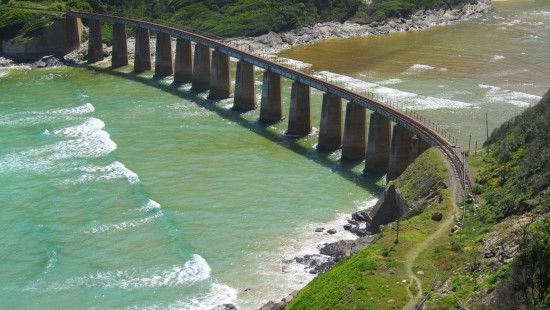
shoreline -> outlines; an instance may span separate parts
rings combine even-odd
[[[445,9],[434,10],[418,11],[412,15],[409,19],[399,18],[393,18],[379,22],[374,22],[367,24],[361,24],[349,22],[340,23],[338,22],[324,22],[309,26],[281,33],[270,32],[270,33],[255,37],[247,37],[226,39],[221,41],[246,51],[253,53],[277,53],[283,50],[302,45],[310,45],[322,40],[331,39],[345,39],[355,37],[363,37],[373,35],[385,35],[395,32],[402,32],[418,30],[425,30],[434,26],[445,25],[451,25],[459,22],[481,17],[485,13],[492,11],[493,7],[491,0],[478,0],[478,4],[467,4],[462,9],[443,10]]]
[[[321,23],[308,27],[283,33],[271,33],[257,37],[247,38],[229,39],[225,42],[255,53],[276,53],[282,50],[301,45],[310,45],[322,40],[336,38],[349,38],[357,36],[384,35],[393,32],[415,30],[423,30],[438,25],[449,25],[457,22],[480,17],[484,13],[492,10],[491,0],[480,0],[477,6],[468,5],[462,10],[417,12],[409,19],[391,19],[387,21],[365,25],[350,23],[339,23],[335,22]],[[354,254],[368,246],[372,240],[360,249],[356,245],[360,238],[353,240],[347,240],[343,238],[336,242],[319,245],[319,253],[313,253],[302,256],[295,256],[292,260],[301,260],[301,263],[314,269],[324,269],[320,274],[332,268],[339,260],[334,260],[331,266],[325,263],[315,259],[326,254],[322,253],[323,249],[334,248],[334,254],[327,256],[336,257],[346,255],[340,259]],[[259,309],[283,309],[299,291],[294,291],[279,302],[269,301]],[[78,57],[87,52],[83,43],[75,54],[75,58],[65,57],[65,60],[61,59],[61,65],[81,62],[85,58]],[[129,45],[129,56],[132,60],[134,51]],[[27,62],[22,63],[15,62],[12,64],[31,65]],[[231,306],[219,309],[237,309]],[[155,44],[150,45],[153,53]],[[57,62],[54,66],[61,66]],[[110,46],[105,50],[110,51]],[[349,251],[350,247],[354,250]],[[44,68],[40,66],[35,68]]]

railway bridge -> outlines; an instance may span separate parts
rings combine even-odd
[[[314,88],[323,92],[318,149],[323,150],[342,149],[341,161],[365,161],[364,172],[386,173],[388,182],[398,177],[417,156],[430,147],[437,147],[443,152],[465,192],[472,190],[472,182],[465,167],[462,156],[457,150],[454,139],[434,123],[426,120],[411,111],[405,110],[370,97],[366,93],[353,91],[324,79],[310,75],[258,55],[243,51],[219,40],[181,29],[146,21],[94,13],[68,11],[65,15],[66,21],[74,26],[64,28],[79,32],[79,19],[89,20],[88,63],[103,61],[103,51],[101,23],[113,24],[112,58],[111,63],[113,68],[129,65],[126,27],[134,28],[136,33],[134,72],[138,73],[154,69],[155,77],[173,76],[173,83],[191,83],[193,91],[208,92],[211,99],[224,99],[234,97],[233,109],[237,111],[248,111],[258,109],[254,71],[256,67],[264,70],[259,108],[259,121],[269,123],[277,122],[285,118],[282,96],[281,77],[293,80],[288,117],[287,135],[300,137],[310,134],[312,127],[310,89]],[[234,96],[230,74],[230,57],[237,60]],[[150,33],[156,34],[156,50],[154,63],[151,58]],[[176,50],[172,51],[172,38],[176,38]],[[67,33],[67,37],[73,38],[81,33]],[[347,101],[344,116],[342,112],[343,100]],[[366,110],[372,111],[368,123]]]

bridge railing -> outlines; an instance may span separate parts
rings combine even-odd
[[[290,78],[325,92],[329,92],[355,103],[382,115],[399,124],[412,132],[416,133],[419,137],[433,146],[440,146],[452,162],[457,175],[462,180],[464,176],[463,159],[456,152],[456,139],[440,126],[413,111],[391,101],[384,97],[349,85],[342,81],[335,80],[325,77],[321,78],[312,76],[296,66],[290,67],[287,63],[281,64],[272,60],[272,54],[268,57],[264,54],[251,51],[244,51],[239,48],[239,44],[232,44],[218,36],[194,29],[187,30],[179,24],[173,27],[159,23],[153,23],[154,20],[143,18],[132,19],[126,17],[100,14],[89,12],[70,11],[65,13],[71,16],[101,20],[111,23],[122,23],[134,27],[143,27],[156,32],[162,32],[176,37],[180,37],[220,50],[229,56],[246,61],[263,69],[272,71],[284,77]],[[25,9],[33,9],[45,11],[57,11],[54,10],[21,7]],[[466,185],[471,189],[471,183]]]

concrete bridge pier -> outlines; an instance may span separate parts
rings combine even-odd
[[[80,18],[72,17],[65,17],[66,22],[67,26],[66,37],[66,45],[68,48],[68,50],[73,50],[79,48],[81,43],[82,31],[82,24]],[[1,46],[0,49],[1,51]]]
[[[421,139],[419,139],[418,148],[418,156],[419,156],[424,152],[430,148],[431,148],[431,145],[425,141]]]
[[[319,138],[317,149],[329,151],[335,150],[341,148],[342,144],[342,99],[338,96],[326,92],[323,96],[321,116]]]
[[[364,108],[354,103],[348,102],[346,108],[346,112],[343,141],[341,161],[354,161],[363,160],[365,157],[366,145],[365,140],[366,112]]]
[[[149,34],[149,30],[142,28],[137,28],[136,31],[135,54],[134,65],[134,72],[139,73],[150,70],[152,69],[151,60],[151,55]]]
[[[128,56],[127,43],[126,26],[123,24],[114,23],[113,28],[113,32],[112,55],[112,62],[111,64],[113,68],[121,67],[128,65]]]
[[[386,179],[387,183],[388,182],[395,179],[401,175],[405,170],[411,162],[412,151],[413,147],[413,133],[402,127],[398,125],[394,125],[392,137],[390,157],[388,167],[388,171]]]
[[[288,123],[288,129],[285,135],[302,136],[307,136],[311,131],[311,103],[310,86],[295,81],[292,85],[290,107]]]
[[[88,59],[88,63],[94,63],[100,61],[104,59],[103,52],[102,37],[100,21],[91,19],[89,26],[89,34]]]
[[[365,167],[363,172],[370,173],[383,173],[387,172],[390,153],[391,129],[391,123],[389,119],[377,113],[372,113],[370,118],[367,147],[365,159]]]
[[[175,62],[174,75],[174,83],[191,83],[193,76],[193,71],[192,52],[191,41],[180,38],[178,38],[176,44]]]
[[[254,66],[250,64],[243,61],[238,61],[237,64],[235,90],[234,104],[232,109],[238,111],[250,111],[256,109],[256,91],[254,70]]]
[[[155,68],[155,73],[153,77],[160,78],[173,75],[173,70],[171,38],[170,35],[162,33],[157,33],[156,40]]]
[[[230,74],[230,61],[229,56],[222,53],[218,51],[212,51],[212,63],[210,75],[210,91],[208,99],[225,99],[231,97],[232,94]]]
[[[265,71],[263,75],[263,81],[261,98],[260,117],[260,122],[271,123],[279,121],[284,119],[282,98],[281,95],[282,88],[281,83],[281,77],[277,74],[270,71]]]
[[[193,67],[192,90],[199,92],[209,90],[210,86],[211,57],[211,51],[209,47],[201,44],[195,44],[195,53]]]

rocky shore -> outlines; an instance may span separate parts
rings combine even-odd
[[[478,4],[469,4],[460,9],[420,10],[407,19],[401,18],[394,18],[380,22],[374,22],[367,24],[360,24],[348,22],[341,23],[337,22],[326,22],[282,33],[277,33],[271,32],[267,34],[256,37],[251,37],[227,39],[226,42],[243,50],[255,53],[273,53],[299,45],[312,44],[318,41],[333,38],[349,38],[358,36],[383,35],[393,32],[400,32],[414,30],[422,30],[437,25],[447,25],[466,20],[481,17],[482,14],[493,10],[493,8],[491,0],[478,0]]]

